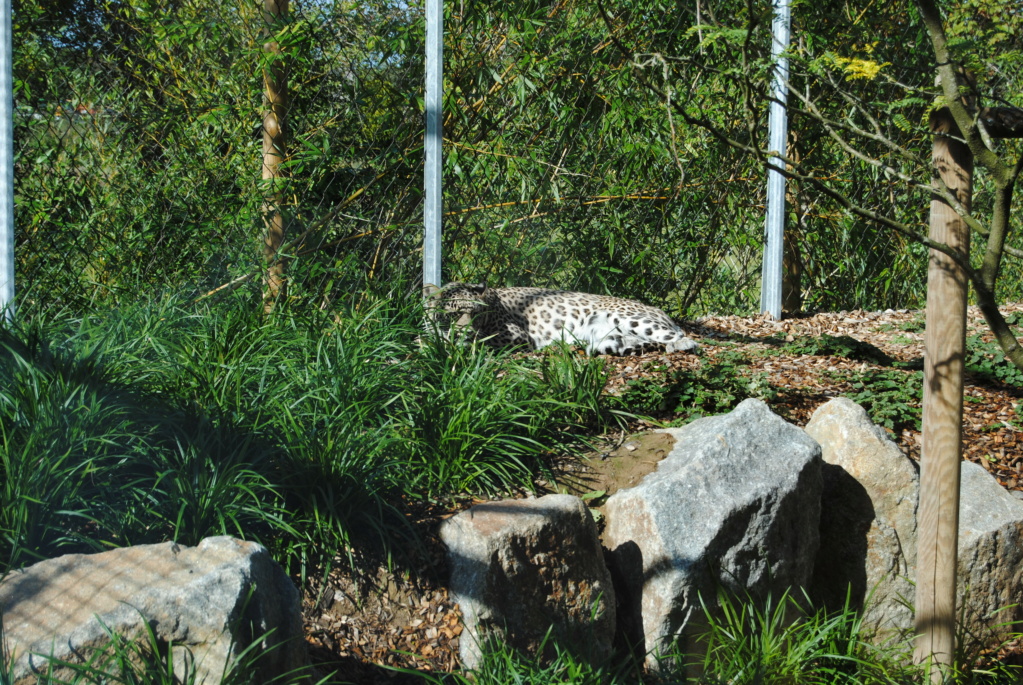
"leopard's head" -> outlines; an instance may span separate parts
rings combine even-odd
[[[488,306],[483,297],[486,290],[486,284],[466,284],[454,282],[439,288],[428,286],[424,289],[426,297],[425,304],[428,318],[441,332],[446,332],[452,328],[461,328],[471,325],[473,315]]]

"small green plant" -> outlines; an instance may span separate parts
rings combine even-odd
[[[1023,312],[1012,312],[1005,317],[1006,323],[1010,326],[1017,327],[1023,325]]]
[[[701,416],[723,413],[731,410],[742,400],[753,397],[770,401],[778,392],[768,381],[765,373],[751,374],[743,368],[748,361],[740,354],[721,354],[712,361],[705,361],[695,370],[676,369],[668,374],[666,379],[657,375],[658,368],[651,369],[656,373],[649,376],[629,381],[622,393],[613,399],[618,406],[637,413],[658,416],[671,415],[673,425],[681,425]]]
[[[845,396],[864,407],[873,422],[896,434],[900,433],[905,427],[920,430],[923,372],[908,372],[892,369],[872,370],[852,375],[848,380],[854,388],[853,392],[845,393]]]
[[[222,672],[205,673],[188,648],[161,640],[148,621],[142,619],[143,633],[136,638],[125,637],[101,622],[101,626],[110,641],[105,645],[79,651],[82,661],[68,661],[41,654],[35,655],[48,665],[37,681],[44,685],[192,685],[199,682],[222,685],[245,685],[255,682],[271,682],[279,685],[312,684],[310,668],[304,667],[267,679],[261,671],[265,657],[280,645],[272,645],[267,649],[263,639],[257,639],[243,649],[234,653],[229,663],[224,663]],[[15,682],[2,678],[14,672],[12,663],[7,671],[0,671],[0,683]],[[314,683],[320,685],[327,681],[326,677]]]
[[[908,321],[902,323],[897,327],[902,331],[910,333],[920,333],[924,331],[925,327],[925,317],[923,313],[918,313],[913,318]]]
[[[909,345],[914,344],[918,342],[917,340],[907,335],[899,334],[891,338],[891,342],[895,344],[904,345]]]
[[[619,410],[611,410],[603,398],[603,393],[607,380],[607,372],[603,358],[579,354],[569,345],[563,343],[549,346],[543,350],[536,361],[524,360],[524,368],[533,368],[535,362],[543,387],[544,402],[550,407],[560,405],[562,418],[572,428],[583,427],[594,430],[602,430],[609,424],[623,425],[630,416]]]
[[[967,338],[967,344],[965,364],[967,371],[978,376],[1009,385],[1019,389],[1023,389],[1023,372],[1008,360],[996,342],[984,340],[981,335],[972,335]]]

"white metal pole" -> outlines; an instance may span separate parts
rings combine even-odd
[[[15,277],[14,270],[14,156],[13,133],[12,13],[11,0],[0,0],[0,307],[9,321],[13,320],[14,314]]]
[[[441,286],[442,176],[442,84],[443,62],[443,0],[426,0],[426,44],[425,62],[426,68],[425,95],[426,122],[424,184],[424,218],[423,285]]]
[[[781,319],[782,293],[782,273],[784,248],[785,192],[785,176],[777,169],[784,168],[784,163],[772,157],[768,162],[767,185],[766,237],[762,269],[761,300],[761,312],[767,312],[775,319]],[[772,57],[775,64],[772,91],[773,98],[769,109],[769,150],[787,157],[787,115],[786,111],[788,68],[788,61],[784,54],[790,43],[790,13],[788,0],[775,0],[772,30]]]

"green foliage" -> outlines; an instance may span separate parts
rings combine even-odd
[[[875,346],[848,336],[833,336],[825,334],[818,336],[800,336],[791,341],[784,344],[781,349],[784,353],[794,355],[833,356],[858,361],[864,361],[886,366],[892,364],[892,359],[885,353]]]
[[[545,348],[537,358],[524,360],[525,369],[536,368],[546,396],[545,407],[552,408],[560,406],[555,419],[570,428],[580,427],[598,431],[613,423],[624,424],[632,415],[619,410],[611,410],[602,396],[608,379],[604,359],[581,354],[567,344],[559,343]]]
[[[752,397],[768,400],[775,396],[776,390],[766,381],[766,374],[752,374],[742,368],[747,362],[741,355],[721,353],[712,360],[703,360],[695,370],[674,369],[664,377],[665,367],[654,364],[649,368],[650,376],[628,381],[623,391],[612,399],[615,405],[629,411],[655,416],[672,416],[672,425],[681,425],[702,416],[729,412],[742,400]]]
[[[374,284],[403,283],[416,290],[422,192],[421,81],[424,30],[422,6],[380,2],[321,2],[297,6],[279,24],[268,26],[250,4],[130,0],[73,12],[73,3],[21,2],[16,20],[18,266],[27,299],[88,310],[95,302],[130,301],[139,293],[202,292],[240,279],[255,284],[262,259],[263,201],[271,189],[283,196],[290,297],[331,307]],[[447,8],[445,46],[445,253],[448,278],[508,285],[552,285],[639,298],[678,314],[712,311],[748,312],[756,308],[762,243],[763,165],[698,126],[683,126],[682,109],[743,142],[759,127],[771,59],[759,9],[738,4],[703,14],[655,0],[602,12],[599,4],[571,2],[554,7],[517,0],[502,4],[471,3]],[[866,121],[858,110],[847,125],[878,131],[911,150],[920,145],[930,86],[913,82],[890,65],[929,74],[927,42],[889,7],[873,8],[854,21],[834,8],[815,6],[797,17],[805,51],[792,56],[795,76],[825,115],[841,121],[847,101],[822,84],[840,82],[882,113]],[[791,183],[790,233],[795,239],[806,307],[827,309],[917,305],[922,299],[925,250],[867,225],[804,179]],[[922,222],[927,196],[891,178],[919,172],[916,156],[897,156],[871,138],[862,141],[864,152],[884,158],[882,168],[849,155],[819,127],[805,126],[793,150],[812,178],[833,180],[860,202],[912,226]],[[271,187],[260,179],[258,132],[264,69],[286,63],[289,83],[287,175]],[[1017,20],[979,0],[950,5],[949,23],[961,43],[975,30],[1001,51],[996,58],[1007,75],[1018,56]],[[1000,97],[1013,97],[1012,78],[996,86]],[[277,57],[263,51],[270,41],[281,47]]]
[[[898,435],[904,427],[920,430],[923,384],[923,372],[909,372],[892,369],[859,372],[847,379],[854,389],[844,395],[864,408],[873,422]]]
[[[280,526],[281,495],[269,478],[271,451],[229,419],[209,416],[190,407],[131,389],[117,367],[103,363],[112,348],[89,338],[98,333],[87,321],[77,321],[77,336],[64,345],[52,345],[40,330],[23,336],[7,335],[0,351],[0,465],[3,475],[0,491],[0,559],[3,566],[15,566],[62,551],[174,539],[190,545],[211,534],[232,534],[259,538],[273,526]]]
[[[514,368],[508,369],[482,347],[456,345],[432,338],[424,346],[410,382],[411,392],[402,397],[401,418],[408,433],[415,473],[410,489],[434,497],[449,489],[454,492],[475,491],[494,492],[510,487],[526,487],[538,464],[536,460],[544,450],[539,433],[542,428],[530,411],[535,384],[531,377]]]
[[[899,329],[906,332],[915,333],[922,333],[925,328],[925,318],[922,314],[916,316],[912,319],[899,325]]]
[[[101,621],[100,625],[109,639],[108,644],[86,648],[79,653],[80,660],[69,661],[38,655],[40,664],[45,660],[49,667],[34,681],[41,685],[107,685],[113,683],[128,685],[194,685],[203,674],[196,666],[193,658],[183,656],[186,648],[162,641],[148,621],[140,620],[144,630],[140,636],[127,637],[112,630]],[[263,659],[274,650],[280,648],[279,643],[266,646],[263,641],[272,642],[272,637],[268,634],[261,639],[257,637],[249,645],[235,651],[216,682],[222,685],[243,685],[254,682],[264,682],[259,676]],[[276,676],[271,682],[281,685],[313,683],[309,667],[301,667],[291,672]],[[4,642],[0,641],[0,682],[13,683],[13,655],[6,654]],[[314,684],[321,685],[327,681],[325,677]],[[0,638],[4,635],[0,621]]]
[[[965,365],[967,372],[1023,390],[1023,371],[1008,360],[996,342],[986,340],[980,335],[972,335],[967,338]]]
[[[545,351],[539,359],[521,359],[481,346],[456,345],[432,337],[426,341],[416,359],[409,389],[402,397],[399,421],[407,435],[415,477],[410,477],[409,488],[430,498],[446,492],[500,492],[512,487],[528,487],[533,476],[543,468],[543,456],[576,439],[581,428],[597,429],[622,413],[605,409],[600,398],[606,378],[602,360],[578,357],[566,346]]]

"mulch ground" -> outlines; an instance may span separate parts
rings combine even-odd
[[[802,336],[848,336],[874,346],[896,361],[917,364],[922,369],[923,350],[922,313],[906,311],[870,312],[822,313],[778,322],[765,318],[713,317],[702,320],[700,325],[711,335],[720,340],[746,339],[749,350],[758,347],[773,348],[771,356],[753,357],[750,369],[767,373],[771,384],[785,390],[773,405],[792,423],[803,427],[817,407],[832,398],[853,391],[854,387],[838,380],[844,374],[880,369],[881,365],[832,357],[792,356],[778,352],[778,340],[790,340]],[[1017,415],[1016,407],[1023,399],[1023,390],[983,376],[967,373],[964,394],[963,458],[978,463],[994,475],[1009,490],[1023,490],[1023,414]],[[893,438],[910,458],[919,459],[920,435],[918,430],[907,428]],[[978,309],[972,306],[968,312],[968,337],[977,334],[989,342],[992,338]],[[1006,315],[1023,311],[1023,304],[1003,306]]]
[[[460,614],[447,591],[443,548],[435,533],[440,520],[454,512],[432,510],[413,515],[425,541],[423,549],[410,557],[420,559],[402,567],[359,578],[338,569],[307,583],[304,604],[306,638],[321,676],[333,672],[333,682],[372,683],[423,682],[401,670],[442,673],[458,667],[458,642],[461,631]],[[832,398],[855,391],[848,377],[892,365],[838,357],[785,353],[785,343],[810,337],[847,336],[873,346],[893,361],[907,363],[906,382],[911,382],[913,368],[923,368],[923,313],[891,310],[884,312],[855,311],[807,315],[775,321],[765,317],[707,316],[686,328],[703,344],[703,358],[683,353],[656,353],[639,357],[607,358],[609,377],[607,393],[620,393],[633,381],[682,369],[692,369],[723,354],[744,353],[743,373],[763,374],[779,392],[769,402],[775,411],[796,425],[804,426],[815,409]],[[1015,411],[1023,396],[1020,389],[977,375],[966,376],[963,435],[964,458],[982,465],[1005,487],[1023,497],[1023,428],[1023,418]],[[919,460],[920,434],[914,427],[902,427],[892,438],[909,457]],[[986,325],[976,308],[969,308],[968,335],[986,335]],[[606,436],[609,445],[622,445],[626,436]],[[1023,304],[1003,307],[1004,314],[1023,312]],[[652,426],[638,421],[629,430],[639,432]]]

